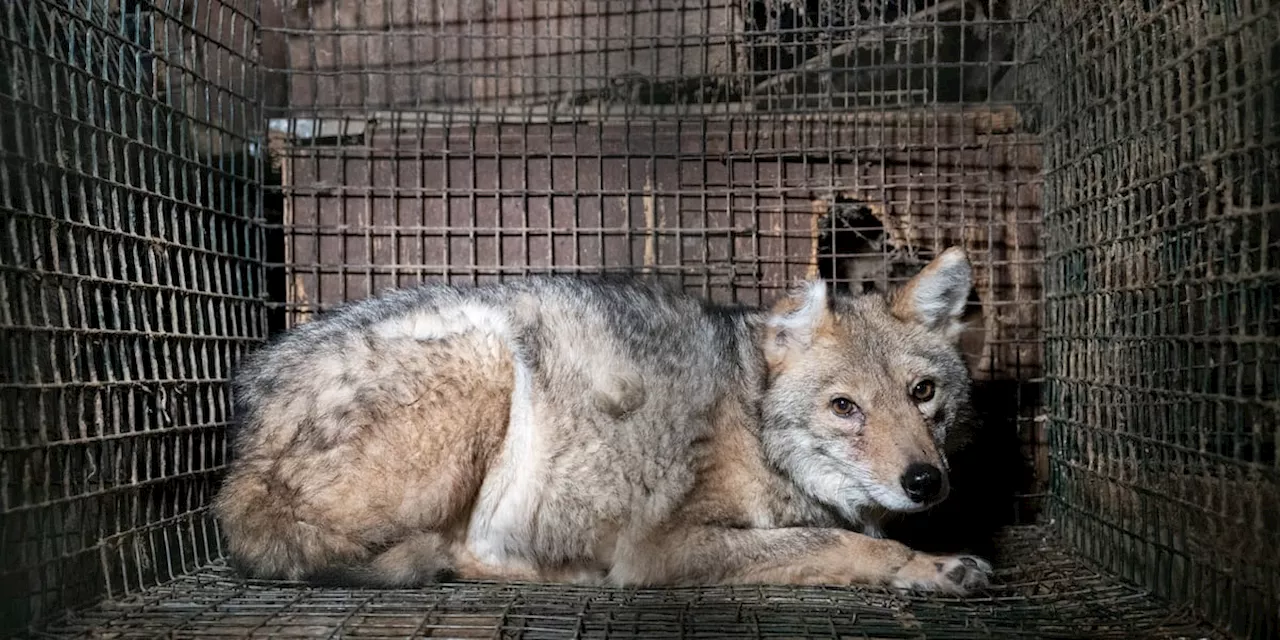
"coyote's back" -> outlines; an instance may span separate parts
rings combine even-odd
[[[943,254],[894,299],[829,297],[823,283],[812,283],[769,310],[720,307],[652,284],[630,279],[539,277],[484,287],[423,286],[356,303],[293,330],[245,360],[235,377],[237,432],[234,461],[215,506],[236,564],[252,575],[346,584],[409,585],[456,574],[462,577],[658,584],[724,582],[886,583],[963,592],[984,583],[989,564],[972,557],[929,557],[873,536],[881,513],[925,509],[946,496],[945,436],[966,409],[968,378],[954,345],[955,326],[970,284],[967,259],[955,250]]]
[[[479,289],[430,286],[360,303],[302,327],[249,358],[235,379],[239,422],[234,469],[219,504],[236,560],[265,575],[304,579],[368,559],[370,553],[412,540],[403,553],[392,553],[382,564],[409,581],[452,566],[438,557],[458,554],[466,564],[517,554],[557,565],[593,555],[595,543],[644,510],[662,511],[692,480],[687,461],[692,441],[705,436],[706,415],[725,383],[723,373],[737,366],[735,333],[744,327],[744,316],[730,311],[708,312],[700,302],[645,283],[613,279],[537,278]],[[532,549],[527,533],[542,530],[542,548]],[[423,545],[441,551],[422,554]]]

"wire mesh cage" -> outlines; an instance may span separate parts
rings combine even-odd
[[[1048,85],[1045,97],[1045,204],[1047,411],[1054,435],[1051,474],[1057,516],[1068,543],[1114,572],[1175,600],[1188,601],[1231,628],[1276,634],[1280,556],[1266,551],[1280,548],[1277,443],[1277,250],[1272,228],[1277,219],[1280,43],[1275,7],[1246,3],[1135,3],[1112,14],[1108,23],[1066,4],[1047,9],[1057,38],[1087,43],[1082,56],[1046,55],[1045,76],[1065,79]]]
[[[0,588],[7,631],[105,593],[126,594],[180,575],[218,557],[215,528],[203,507],[216,486],[229,407],[226,380],[235,361],[265,336],[261,238],[254,220],[261,196],[257,163],[248,152],[247,124],[261,116],[252,76],[253,18],[234,5],[157,7],[141,3],[67,2],[4,2],[0,7],[0,150],[0,198],[4,219],[0,255],[0,395],[0,472],[3,482]]]
[[[1280,9],[1262,0],[1009,1],[999,0],[374,0],[0,0],[0,558],[3,630],[44,636],[683,637],[1272,637],[1280,628],[1280,428],[1276,286],[1280,253]],[[970,359],[981,426],[953,462],[955,492],[941,507],[903,520],[890,534],[922,549],[970,548],[997,559],[996,585],[985,596],[960,600],[857,588],[592,589],[454,582],[423,590],[350,590],[245,580],[228,569],[210,503],[228,459],[229,378],[238,360],[270,337],[350,300],[427,281],[480,283],[547,273],[643,273],[716,301],[766,305],[801,278],[820,276],[847,291],[886,290],[952,244],[968,250],[976,275],[963,348]]]

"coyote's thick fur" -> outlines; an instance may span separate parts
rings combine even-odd
[[[248,358],[234,378],[239,429],[230,470],[215,506],[235,564],[252,576],[374,586],[413,585],[450,575],[469,578],[651,585],[737,583],[878,584],[965,594],[986,584],[991,566],[975,556],[931,556],[878,536],[885,513],[918,511],[942,501],[949,491],[945,442],[952,427],[968,409],[969,375],[956,343],[972,276],[966,254],[952,247],[891,295],[832,295],[823,281],[810,282],[768,310],[720,307],[640,281],[548,276],[480,287],[425,286],[358,302],[294,329]]]

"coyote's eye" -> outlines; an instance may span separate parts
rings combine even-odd
[[[922,379],[915,384],[911,390],[912,397],[918,402],[926,402],[932,399],[935,393],[935,384],[932,380],[926,379]]]
[[[831,409],[837,416],[844,417],[848,417],[854,414],[858,409],[857,405],[849,399],[842,397],[837,397],[831,401]]]

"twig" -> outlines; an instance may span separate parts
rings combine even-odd
[[[798,67],[782,72],[763,81],[755,87],[755,92],[759,93],[783,84],[801,75],[829,66],[836,57],[843,56],[857,49],[873,46],[878,42],[863,40],[855,40],[837,46],[806,61]],[[886,30],[915,26],[928,26],[915,24],[920,21],[953,9],[962,8],[969,0],[945,0],[908,16],[904,16],[884,25]]]

